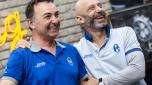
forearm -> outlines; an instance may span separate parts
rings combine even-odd
[[[144,78],[145,76],[145,64],[144,57],[142,53],[137,53],[139,54],[130,55],[131,57],[129,59],[128,67],[127,67],[123,70],[118,73],[104,77],[103,76],[103,80],[105,84],[106,85],[127,85],[132,84]]]
[[[1,79],[0,81],[0,85],[17,85],[15,83],[9,80],[5,80]]]

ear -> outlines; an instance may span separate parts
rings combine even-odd
[[[76,16],[75,18],[78,23],[79,24],[83,24],[85,21],[83,17],[81,16]]]
[[[32,19],[27,19],[28,24],[29,26],[32,30],[35,29],[34,23],[33,23]]]

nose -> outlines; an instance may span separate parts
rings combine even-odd
[[[99,12],[104,11],[103,7],[97,6],[96,7],[96,12]]]
[[[60,21],[59,17],[53,16],[52,15],[51,22],[54,24],[58,24]]]

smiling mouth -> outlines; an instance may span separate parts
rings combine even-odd
[[[60,29],[57,27],[51,27],[47,30],[54,31],[58,31]]]
[[[49,30],[52,31],[58,31],[60,26],[58,25],[54,26],[52,25],[51,27],[51,25],[47,27],[48,32]]]
[[[98,21],[105,21],[105,16],[104,15],[102,16],[97,16],[95,19]]]

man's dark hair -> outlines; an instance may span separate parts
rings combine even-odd
[[[28,4],[25,11],[26,18],[29,19],[33,18],[34,12],[34,5],[40,2],[52,2],[53,4],[54,0],[31,0]]]

